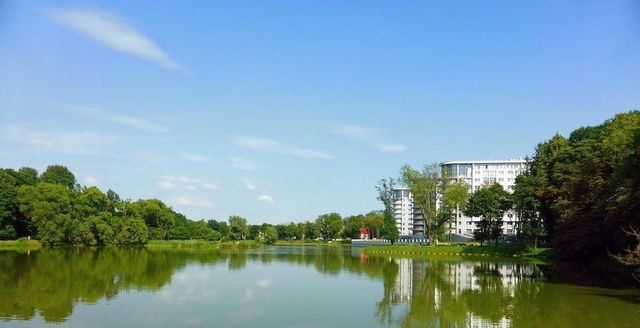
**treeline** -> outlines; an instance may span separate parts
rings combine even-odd
[[[338,213],[321,214],[315,221],[274,225],[270,224],[249,225],[246,219],[233,215],[226,221],[206,220],[192,221],[157,199],[121,200],[118,194],[110,189],[105,194],[98,187],[83,187],[78,184],[73,173],[62,165],[51,165],[40,175],[35,169],[26,167],[18,169],[0,169],[0,239],[14,239],[22,237],[34,237],[46,245],[86,245],[90,246],[135,245],[145,244],[149,240],[189,239],[216,240],[258,240],[270,244],[278,240],[304,240],[348,238],[359,238],[360,228],[369,227],[373,236],[379,237],[382,226],[382,214],[376,212],[342,218]]]
[[[353,239],[360,238],[360,229],[367,227],[371,238],[380,238],[383,228],[383,216],[381,212],[374,211],[363,215],[355,215],[344,217],[337,213],[331,213],[320,215],[315,221],[293,222],[282,224],[275,224],[264,223],[260,225],[249,225],[246,219],[238,216],[231,216],[227,222],[223,221],[211,220],[207,222],[209,227],[218,232],[223,240],[257,240],[268,244],[280,240],[316,240]]]
[[[568,138],[557,134],[550,139],[538,145],[529,165],[529,170],[515,182],[521,190],[526,190],[531,200],[526,210],[530,213],[539,213],[548,234],[548,240],[554,245],[560,257],[581,257],[585,258],[623,251],[638,242],[627,232],[640,229],[640,111],[619,114],[600,125],[579,128],[571,133]]]

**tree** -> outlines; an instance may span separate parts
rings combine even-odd
[[[17,181],[18,186],[25,185],[34,186],[39,182],[38,173],[36,169],[29,167],[23,167],[18,170],[16,175]]]
[[[449,241],[451,238],[451,220],[456,220],[458,214],[464,212],[470,196],[469,193],[469,186],[463,181],[454,181],[449,183],[443,193],[442,199],[443,213],[449,219],[445,220],[449,223]]]
[[[278,235],[277,231],[275,227],[271,225],[267,225],[261,232],[262,234],[262,241],[266,244],[273,244],[277,241],[278,237]]]
[[[67,167],[60,165],[49,165],[45,171],[42,174],[40,178],[41,181],[46,183],[59,184],[65,186],[70,189],[73,189],[76,185],[76,179],[73,173],[67,169]]]
[[[17,199],[17,194],[16,179],[12,176],[4,171],[0,171],[0,240],[7,239],[14,239],[18,236],[15,228],[16,220],[19,214]]]
[[[384,239],[389,240],[392,245],[397,241],[400,235],[393,216],[391,212],[385,210],[383,221],[383,226],[381,232],[381,237]]]
[[[353,215],[344,218],[343,226],[342,237],[346,239],[356,239],[360,238],[360,229],[365,227],[365,219],[364,215]]]
[[[318,227],[314,222],[307,221],[303,223],[303,231],[304,239],[310,240],[314,240],[318,238],[320,235],[318,231]]]
[[[148,227],[149,239],[160,239],[162,240],[169,239],[171,227],[173,226],[176,217],[174,212],[161,201],[156,199],[150,199],[146,200],[139,200],[128,205],[125,210],[125,215],[128,216],[138,217],[144,220],[147,227]]]
[[[513,201],[514,209],[518,217],[518,222],[517,231],[520,241],[526,244],[531,245],[535,248],[537,248],[539,240],[544,237],[546,233],[540,212],[540,202],[536,196],[535,191],[535,177],[528,172],[525,172],[517,177],[512,197]]]
[[[438,164],[432,164],[424,167],[422,172],[415,170],[408,165],[404,165],[401,170],[402,181],[411,189],[414,205],[420,210],[424,226],[425,232],[428,237],[429,246],[435,244],[436,232],[433,228],[435,222],[437,211],[438,189],[441,182],[441,171]]]
[[[229,237],[233,240],[245,240],[249,234],[249,229],[247,224],[247,220],[239,216],[231,215],[228,220],[229,230]]]
[[[384,223],[384,214],[378,211],[373,211],[366,214],[364,218],[365,227],[368,228],[373,238],[381,238],[382,231]]]
[[[44,244],[61,244],[66,242],[70,242],[69,235],[69,231],[72,222],[71,217],[73,212],[72,195],[71,190],[62,185],[46,183],[41,182],[35,186],[21,186],[18,190],[17,200],[20,211],[25,218],[28,219],[33,229]]]
[[[229,234],[229,227],[227,223],[228,222],[223,221],[209,220],[208,222],[207,220],[207,225],[212,229],[220,233],[222,239],[223,238],[228,238]]]
[[[394,189],[396,181],[392,178],[381,179],[376,187],[378,194],[378,199],[382,202],[384,206],[382,227],[380,231],[381,237],[390,241],[392,246],[399,237],[399,231],[396,224],[393,212]]]
[[[330,240],[334,239],[338,237],[342,228],[342,219],[340,215],[336,213],[329,213],[321,215],[316,219],[316,223],[318,230],[320,234],[324,240]]]
[[[505,212],[511,208],[511,196],[508,192],[504,190],[500,184],[496,183],[484,187],[473,193],[469,200],[465,213],[465,215],[472,217],[481,217],[482,219],[478,224],[476,231],[475,238],[482,243],[484,240],[495,240],[496,244],[502,233],[502,219]]]

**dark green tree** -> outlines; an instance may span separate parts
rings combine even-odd
[[[75,188],[77,182],[75,176],[66,166],[58,165],[49,165],[45,171],[42,174],[40,178],[41,181],[46,183],[59,184],[71,189]]]
[[[494,240],[497,245],[498,240],[502,233],[502,222],[503,215],[512,207],[511,196],[508,192],[504,190],[500,184],[495,183],[491,185],[483,187],[472,194],[469,200],[467,207],[464,214],[471,217],[481,217],[482,219],[478,224],[475,237],[479,242]]]

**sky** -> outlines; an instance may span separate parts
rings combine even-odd
[[[381,177],[397,177],[403,162],[416,167],[440,161],[520,158],[532,154],[536,145],[557,133],[566,135],[579,126],[596,125],[618,113],[640,108],[640,1],[506,1],[133,1],[0,1],[0,167],[33,167],[41,171],[50,163],[69,166],[81,184],[116,190],[124,199],[158,198],[192,219],[224,219],[233,214],[246,217],[250,223],[301,221],[334,211],[346,216],[381,209],[374,186]]]

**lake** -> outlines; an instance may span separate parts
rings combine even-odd
[[[46,249],[28,252],[0,251],[0,327],[50,327],[62,323],[66,327],[511,327],[638,327],[640,320],[640,293],[633,287],[636,282],[630,276],[594,272],[577,264],[540,265],[522,261],[479,258],[397,258],[363,256],[356,248],[335,246],[323,247],[277,246],[245,251],[218,252],[195,250],[149,250],[144,248],[90,249]]]

